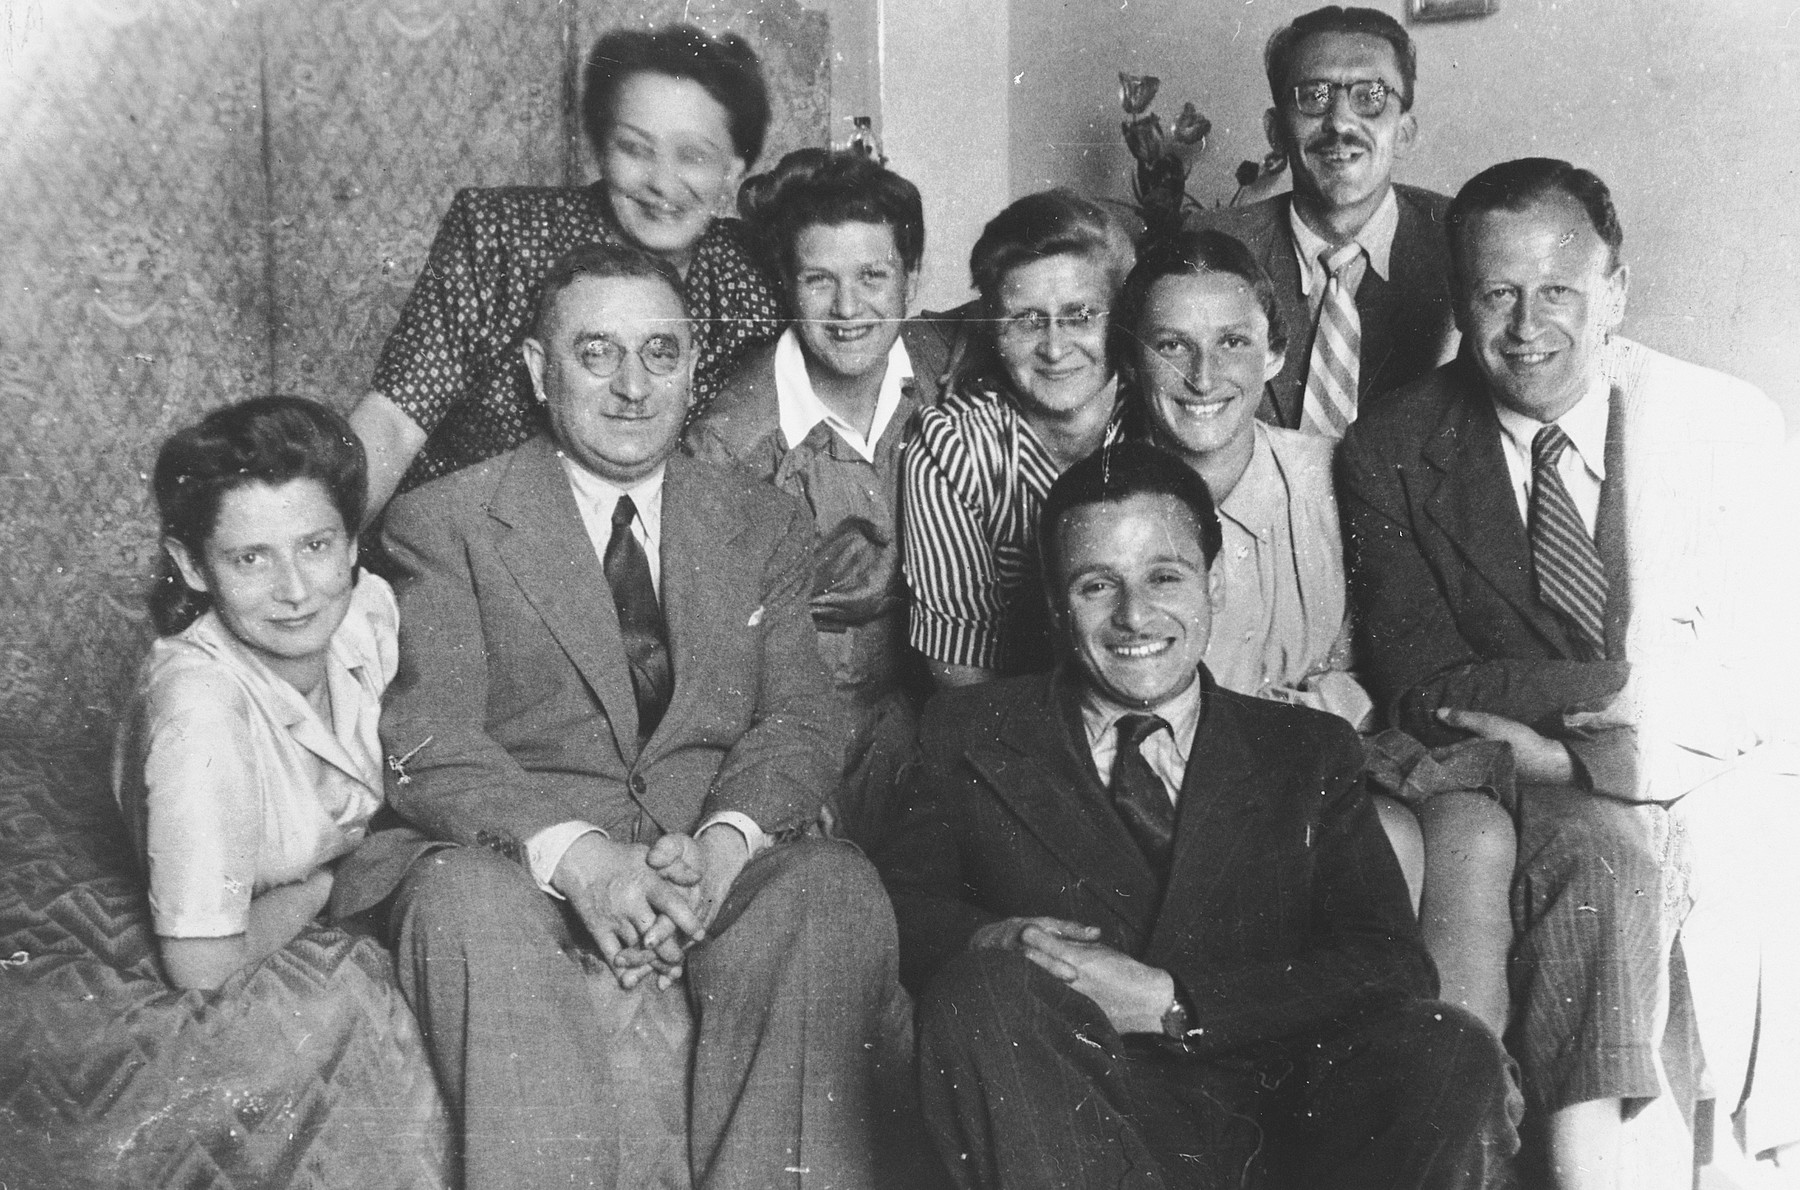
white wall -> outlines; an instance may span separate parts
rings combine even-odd
[[[1800,165],[1800,16],[1793,0],[1504,0],[1497,15],[1470,21],[1408,25],[1421,50],[1417,112],[1424,138],[1399,177],[1449,193],[1488,163],[1524,155],[1562,156],[1594,169],[1615,191],[1634,277],[1625,332],[1653,346],[1751,379],[1785,407],[1791,434],[1800,429],[1800,246],[1790,217]],[[1269,33],[1319,0],[1010,0],[1012,89],[1011,190],[1014,195],[1056,184],[1123,198],[1129,159],[1119,135],[1116,72],[1157,74],[1165,81],[1156,108],[1168,120],[1190,99],[1215,123],[1211,152],[1196,166],[1191,190],[1208,200],[1229,197],[1233,166],[1266,151],[1260,119],[1269,102],[1260,54]],[[1362,0],[1398,13],[1400,0]]]
[[[985,222],[1010,201],[1011,107],[1007,71],[1009,38],[1007,5],[996,0],[863,0],[877,10],[880,129],[891,167],[919,186],[925,205],[927,246],[920,300],[922,308],[943,310],[968,299],[967,254]]]

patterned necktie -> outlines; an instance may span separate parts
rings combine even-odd
[[[1565,618],[1580,660],[1595,660],[1605,657],[1604,615],[1609,585],[1599,554],[1557,469],[1558,460],[1571,443],[1564,431],[1556,424],[1547,424],[1533,438],[1533,486],[1528,505],[1528,531],[1539,600]]]
[[[1115,808],[1129,831],[1159,876],[1166,876],[1172,850],[1175,821],[1174,808],[1166,788],[1143,754],[1141,744],[1156,732],[1169,726],[1161,717],[1144,714],[1127,714],[1117,720],[1117,746],[1108,788]]]
[[[1301,430],[1313,434],[1340,439],[1356,416],[1359,377],[1360,323],[1350,271],[1362,256],[1362,246],[1354,241],[1320,255],[1328,279],[1319,310],[1306,379]]]
[[[660,721],[672,694],[673,680],[665,623],[645,552],[630,530],[637,513],[630,495],[621,495],[612,514],[612,531],[603,557],[603,569],[616,606],[637,705],[640,743],[648,739]]]

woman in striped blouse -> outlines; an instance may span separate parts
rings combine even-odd
[[[979,293],[967,356],[942,404],[925,410],[903,461],[905,570],[914,596],[909,636],[940,685],[961,685],[1050,667],[1053,660],[1035,543],[1038,514],[1053,479],[1117,432],[1118,391],[1107,335],[1110,306],[1135,257],[1127,233],[1102,207],[1059,188],[1020,198],[989,222],[971,253],[970,270]]]

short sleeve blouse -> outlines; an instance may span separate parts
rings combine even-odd
[[[533,323],[545,273],[558,258],[584,243],[623,243],[598,185],[582,188],[515,187],[460,190],[441,223],[426,262],[378,362],[373,384],[429,435],[402,483],[401,491],[507,451],[544,428],[520,349]],[[742,223],[715,219],[696,245],[683,284],[699,353],[694,376],[695,410],[704,409],[738,362],[753,348],[776,338],[785,323],[777,289],[754,262]]]
[[[157,641],[140,672],[115,750],[112,786],[148,870],[151,914],[157,935],[181,938],[226,937],[246,931],[251,898],[275,886],[298,881],[356,847],[383,797],[378,727],[380,698],[396,669],[398,612],[391,587],[376,575],[363,574],[352,596],[350,610],[330,642],[326,666],[333,720],[326,724],[303,696],[236,640],[214,612],[208,612],[183,631]]]

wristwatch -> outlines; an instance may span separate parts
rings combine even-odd
[[[1177,989],[1161,1018],[1161,1028],[1164,1035],[1170,1040],[1185,1045],[1191,1032],[1192,1016]]]

